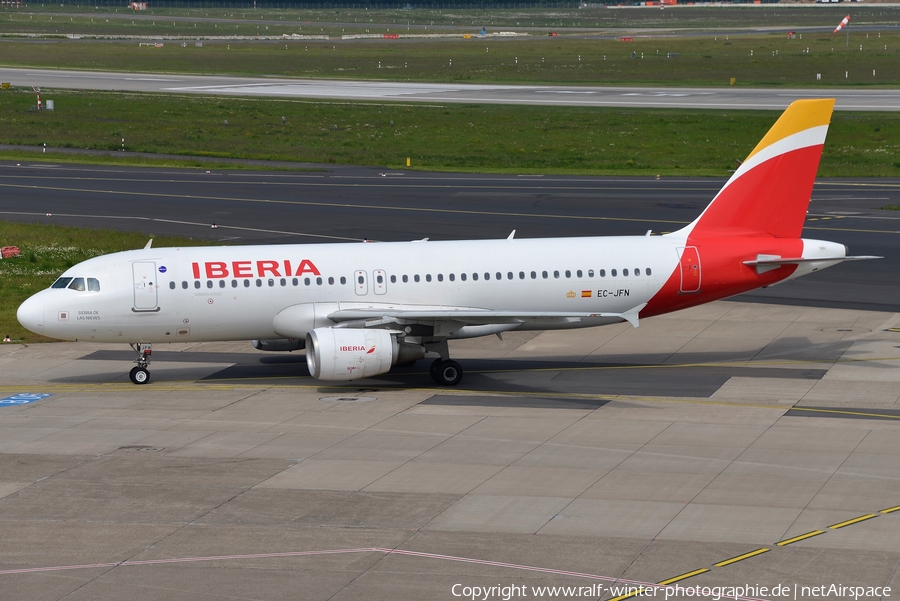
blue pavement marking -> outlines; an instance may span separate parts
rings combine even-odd
[[[32,403],[53,395],[50,393],[20,393],[15,395],[0,399],[0,406],[22,405]]]

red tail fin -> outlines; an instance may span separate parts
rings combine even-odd
[[[756,233],[765,233],[778,238],[800,238],[812,189],[835,100],[829,99],[794,101],[745,160],[702,214],[689,226],[679,233],[693,238],[739,230]]]

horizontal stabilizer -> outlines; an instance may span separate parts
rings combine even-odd
[[[791,257],[787,258],[775,256],[759,255],[756,260],[752,260],[744,261],[743,264],[752,267],[756,267],[757,273],[762,273],[786,265],[798,265],[806,263],[856,261],[862,260],[881,259],[881,256],[835,256],[831,257],[825,256],[808,258],[800,257]]]

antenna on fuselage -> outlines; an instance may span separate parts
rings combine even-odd
[[[507,238],[507,240],[513,240],[516,233],[516,231],[515,229],[511,231],[511,232]]]
[[[154,239],[150,238],[144,248],[144,250],[150,249],[152,245]]]

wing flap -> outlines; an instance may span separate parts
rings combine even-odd
[[[381,308],[375,307],[338,310],[329,314],[328,319],[346,327],[383,327],[389,324],[406,325],[416,323],[455,322],[461,326],[506,324],[517,325],[532,322],[575,322],[597,320],[600,326],[601,322],[610,323],[609,319],[629,322],[632,326],[638,327],[638,314],[647,304],[643,303],[625,312],[620,313],[608,312],[538,312],[516,311],[497,311],[473,308]]]

